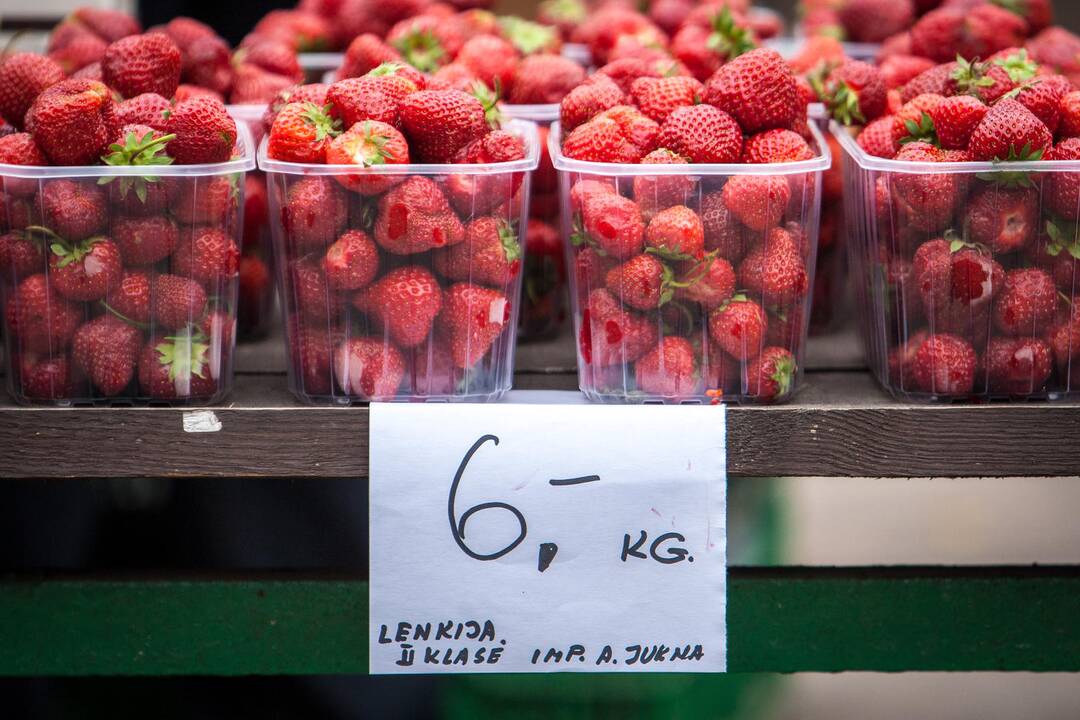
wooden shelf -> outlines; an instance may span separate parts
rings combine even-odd
[[[16,406],[6,399],[0,400],[0,465],[6,478],[185,477],[366,477],[368,408],[301,406],[287,391],[281,342],[271,340],[241,348],[236,387],[223,406],[211,408],[223,427],[216,433],[184,433],[182,408],[81,408],[77,410]],[[774,406],[732,406],[729,410],[729,474],[736,476],[976,477],[981,476],[1072,476],[1080,473],[1080,404],[1059,402],[970,405],[915,405],[897,402],[880,390],[866,370],[810,370],[803,389],[792,403]],[[522,389],[576,390],[571,350],[565,341],[522,347],[514,387]],[[852,363],[837,351],[844,338],[818,347],[809,367],[843,367]],[[81,453],[62,452],[77,435]]]

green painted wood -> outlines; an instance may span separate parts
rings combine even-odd
[[[729,666],[734,671],[934,671],[939,670],[1080,671],[1080,568],[893,569],[733,568],[729,588]],[[0,583],[0,675],[329,674],[367,671],[367,582],[354,579],[274,576],[269,578],[164,580],[10,579]]]

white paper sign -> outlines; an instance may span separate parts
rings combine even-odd
[[[725,416],[723,406],[623,406],[501,403],[492,405],[372,404],[370,438],[370,667],[372,673],[617,671],[718,672],[726,670],[726,503]]]

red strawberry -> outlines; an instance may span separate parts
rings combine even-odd
[[[66,242],[55,236],[50,245],[49,268],[49,279],[54,289],[66,298],[77,301],[90,301],[104,298],[110,288],[120,281],[123,271],[120,251],[115,244],[105,238],[95,237],[71,243]]]
[[[122,11],[88,6],[82,6],[75,9],[72,13],[64,22],[72,22],[109,42],[115,41],[121,38],[141,32],[140,24],[136,18]]]
[[[571,208],[576,212],[582,212],[586,204],[591,201],[592,197],[598,195],[617,194],[614,181],[610,177],[597,180],[586,179],[587,175],[579,179],[575,179],[570,190],[570,200]]]
[[[143,271],[124,271],[119,283],[110,289],[105,300],[108,309],[122,319],[132,323],[149,323],[152,315],[151,311],[152,281],[151,275]]]
[[[483,105],[475,97],[459,91],[449,90],[445,91],[422,91],[410,94],[403,99],[400,110],[402,127],[418,162],[437,163],[447,163],[464,145],[489,132]]]
[[[157,215],[148,217],[122,218],[115,221],[112,229],[114,241],[117,245],[126,264],[130,266],[152,265],[169,256],[177,247],[180,237],[180,232],[176,223],[166,216]]]
[[[61,48],[50,50],[47,57],[55,62],[65,73],[70,73],[72,77],[80,75],[88,69],[96,68],[100,71],[100,63],[109,44],[97,36],[88,34],[74,38]],[[86,78],[93,79],[101,80],[101,78]]]
[[[1026,247],[1036,233],[1039,213],[1039,195],[1033,188],[1006,189],[991,185],[978,190],[969,198],[964,211],[964,222],[971,241],[988,246],[994,253],[1009,253]]]
[[[642,251],[645,229],[638,206],[631,200],[613,193],[599,192],[586,196],[581,212],[584,235],[578,234],[571,238],[574,244],[579,245],[589,242],[604,254],[619,260],[628,259]]]
[[[380,198],[374,232],[375,241],[384,249],[393,254],[408,255],[455,244],[464,240],[464,229],[460,221],[450,208],[447,198],[437,184],[428,177],[410,176],[407,180]]]
[[[96,389],[107,397],[115,396],[124,390],[134,377],[141,339],[139,330],[111,314],[106,314],[89,321],[78,328],[72,341],[72,356],[75,363],[87,376]]]
[[[652,148],[639,146],[627,135],[623,126],[613,118],[600,115],[576,127],[563,140],[563,153],[568,157],[576,159],[595,162],[636,163]]]
[[[1080,354],[1080,313],[1077,309],[1080,305],[1074,304],[1068,312],[1062,312],[1046,333],[1045,338],[1051,348],[1054,359],[1059,368],[1065,369],[1072,365],[1077,365],[1074,361]]]
[[[269,103],[262,119],[262,127],[268,134],[278,113],[288,104],[293,102],[306,103],[310,102],[321,108],[327,104],[326,96],[330,85],[321,83],[313,83],[301,85],[292,85],[279,91]]]
[[[680,337],[666,337],[661,340],[659,345],[639,359],[635,366],[635,376],[638,389],[646,393],[670,397],[677,397],[692,394],[699,380],[696,354],[693,347],[687,339]]]
[[[0,236],[0,276],[11,282],[16,282],[27,276],[37,272],[42,272],[45,264],[45,257],[41,240],[31,232],[12,231]]]
[[[734,216],[745,226],[755,231],[766,231],[778,224],[784,213],[791,194],[787,180],[780,176],[737,175],[730,178],[722,190],[722,196],[725,204]]]
[[[205,97],[223,103],[225,102],[225,97],[221,94],[203,87],[182,83],[177,88],[176,92],[173,98],[173,103],[178,104],[199,97]],[[261,99],[256,102],[262,103],[267,100]]]
[[[222,95],[228,94],[234,81],[234,72],[231,60],[231,51],[228,43],[215,35],[198,38],[182,49],[182,68],[181,77],[190,84],[206,88]]]
[[[237,274],[240,252],[233,239],[220,228],[207,226],[192,229],[190,234],[181,239],[171,258],[172,270],[177,274],[191,278],[213,289]]]
[[[895,116],[885,116],[873,121],[863,129],[856,139],[858,144],[868,155],[892,159],[900,151],[900,145],[895,136]]]
[[[252,43],[246,44],[234,55],[234,62],[239,65],[248,64],[256,66],[267,72],[288,78],[295,82],[301,82],[304,78],[304,74],[299,62],[296,52],[285,43],[270,39],[262,39]]]
[[[940,62],[948,62],[958,54],[966,58],[987,57],[1001,49],[1022,45],[1027,32],[1027,24],[1019,17],[990,4],[984,4],[967,11],[951,8],[941,8],[930,12],[920,18],[911,29],[912,53]]]
[[[269,103],[282,91],[294,85],[298,81],[295,76],[273,73],[251,63],[244,62],[235,67],[233,75],[233,82],[229,97],[229,102],[234,105],[247,104],[262,104]]]
[[[70,241],[84,240],[104,228],[106,218],[106,202],[104,190],[96,184],[81,184],[73,180],[60,179],[47,182],[42,185],[39,201],[45,223],[58,235]]]
[[[704,229],[701,221],[697,214],[689,208],[681,205],[677,205],[658,212],[649,223],[645,235],[645,242],[648,249],[663,258],[670,260],[701,260],[704,254]]]
[[[453,285],[445,291],[443,310],[438,319],[437,327],[448,342],[454,364],[462,369],[471,367],[486,356],[495,341],[509,325],[512,314],[510,300],[500,291],[483,287],[466,282]]]
[[[560,121],[564,135],[607,109],[623,104],[627,98],[617,84],[605,75],[598,75],[591,78],[568,93],[562,100],[560,107]]]
[[[472,87],[488,88],[475,77],[470,69],[461,63],[450,63],[441,67],[433,73],[425,89],[433,91],[457,90],[468,93]]]
[[[594,247],[586,246],[578,250],[575,259],[575,270],[581,292],[587,294],[592,288],[604,286],[604,279],[608,270],[615,265],[615,261],[611,260],[602,254]]]
[[[465,65],[476,77],[484,82],[488,87],[501,89],[504,95],[511,91],[519,58],[516,50],[510,42],[494,35],[482,34],[469,39],[461,48],[454,61]]]
[[[734,295],[736,284],[736,274],[730,263],[722,257],[714,257],[710,255],[700,262],[693,265],[686,273],[684,281],[687,287],[676,290],[676,297],[698,303],[708,310],[718,307]]]
[[[1005,98],[991,108],[973,132],[968,150],[974,160],[1039,160],[1053,144],[1053,138],[1046,126],[1026,108],[1015,100]]]
[[[111,136],[110,130],[114,103],[109,89],[100,82],[72,79],[62,81],[49,87],[35,99],[26,116],[26,128],[33,136],[35,141],[55,165],[84,165],[96,163],[105,150]]]
[[[809,286],[809,279],[800,249],[789,232],[780,228],[773,228],[764,242],[749,252],[739,266],[739,283],[768,305],[786,307],[805,297]]]
[[[699,101],[704,88],[701,83],[692,77],[674,76],[660,78],[644,77],[634,80],[630,90],[633,101],[640,109],[642,113],[658,123],[663,123],[672,112],[678,108],[693,105]]]
[[[433,259],[437,273],[449,279],[460,281],[466,280],[498,286],[506,286],[519,274],[523,255],[521,245],[511,225],[504,221],[489,217],[481,217],[466,225],[464,242],[435,252]]]
[[[44,166],[49,164],[47,159],[30,134],[16,132],[0,137],[0,163],[10,165],[37,166]],[[29,197],[37,193],[38,181],[31,179],[21,179],[13,177],[8,177],[3,179],[3,188],[6,193],[14,197]]]
[[[916,14],[913,0],[850,0],[839,7],[839,18],[851,41],[862,43],[880,43],[891,36],[909,28]]]
[[[672,299],[676,288],[674,274],[671,268],[652,254],[642,254],[633,257],[624,263],[609,270],[606,276],[606,284],[609,291],[623,303],[630,307],[641,310],[654,310]]]
[[[846,125],[857,124],[864,124],[884,114],[887,109],[887,90],[884,79],[877,67],[870,64],[854,60],[847,60],[831,71],[816,84],[818,94],[833,118]]]
[[[210,346],[208,338],[200,332],[188,329],[180,331],[172,336],[150,338],[138,354],[138,377],[141,392],[153,398],[165,399],[211,398],[218,391],[218,383],[211,370]]]
[[[377,35],[366,33],[355,37],[347,48],[342,66],[339,71],[339,78],[360,77],[384,63],[401,61],[401,56],[397,50],[383,42]]]
[[[1015,96],[1016,101],[1025,107],[1034,115],[1045,124],[1048,130],[1052,133],[1057,131],[1061,116],[1061,103],[1064,96],[1070,92],[1073,86],[1069,80],[1062,76],[1052,75],[1044,77],[1037,78],[1021,86]]]
[[[585,363],[599,367],[620,366],[636,361],[657,344],[657,328],[655,323],[647,317],[626,309],[608,290],[600,288],[590,292],[582,317],[579,341],[579,349]]]
[[[741,55],[719,69],[706,83],[703,100],[731,114],[746,132],[753,133],[768,129],[788,127],[797,116],[800,109],[799,94],[795,81],[790,69],[779,53],[770,49],[760,48]]]
[[[518,63],[507,100],[512,104],[552,104],[561,102],[565,96],[584,81],[586,75],[585,71],[578,63],[558,55],[545,53],[527,56]]]
[[[1047,186],[1044,191],[1044,202],[1054,211],[1067,218],[1075,218],[1077,214],[1077,209],[1080,205],[1080,177],[1076,173],[1063,172],[1049,174]],[[1047,153],[1046,159],[1061,161],[1074,161],[1080,158],[1080,138],[1066,138],[1060,142]]]
[[[243,254],[238,265],[239,287],[237,309],[237,322],[249,337],[258,335],[261,327],[271,311],[274,296],[273,292],[271,272],[263,258],[257,256]]]
[[[763,342],[767,329],[767,319],[764,310],[755,302],[746,298],[744,294],[737,294],[711,312],[709,319],[709,332],[711,340],[733,358],[744,361],[757,357],[761,353]]]
[[[16,128],[22,128],[26,114],[36,98],[42,91],[64,79],[64,70],[53,59],[33,53],[21,52],[7,56],[0,65],[0,117]]]
[[[332,353],[334,345],[339,341],[341,335],[337,331],[329,328],[325,322],[306,324],[294,316],[289,318],[287,324],[287,334],[292,365],[292,377],[290,383],[298,391],[310,396],[329,395],[333,387],[332,372]]]
[[[912,227],[927,232],[934,232],[941,229],[951,222],[954,206],[960,193],[959,183],[961,179],[952,174],[898,174],[891,183],[895,200],[903,205],[905,216]],[[941,150],[924,142],[911,142],[902,147],[895,159],[908,162],[923,163],[945,162],[946,158]]]
[[[1051,348],[1043,339],[1030,338],[992,338],[989,343],[985,359],[987,381],[991,392],[1015,395],[1027,395],[1038,392],[1044,387],[1053,369]]]
[[[407,266],[389,271],[370,286],[353,297],[353,305],[370,316],[384,331],[389,340],[403,348],[415,347],[427,339],[435,320],[443,306],[443,294],[435,277],[427,270],[419,266]]]
[[[921,95],[929,94],[943,96],[949,91],[952,75],[957,70],[956,62],[948,62],[944,64],[934,66],[917,75],[906,83],[901,89],[901,101],[906,103]]]
[[[423,72],[433,72],[446,63],[457,54],[464,42],[464,38],[459,28],[439,17],[432,15],[419,15],[400,22],[393,26],[386,37],[387,42],[401,53],[405,61]]]
[[[782,129],[773,129],[752,136],[746,139],[743,150],[743,162],[754,164],[781,163],[801,161],[814,158],[814,154],[806,140],[800,135],[790,130]]]
[[[171,109],[171,103],[164,97],[155,93],[144,93],[124,100],[117,104],[113,112],[114,126],[119,127],[130,125],[144,125],[160,131],[164,130],[167,114]]]
[[[993,313],[995,326],[1003,333],[1015,336],[1027,336],[1038,335],[1045,331],[1053,320],[1058,303],[1058,294],[1053,278],[1043,270],[1032,268],[1010,270],[1006,274],[1003,288],[994,300]]]
[[[659,145],[687,158],[692,163],[737,163],[741,160],[743,149],[742,135],[739,125],[731,115],[710,105],[695,105],[676,109],[670,113],[661,128],[658,140]]]
[[[333,352],[333,372],[343,393],[367,400],[391,399],[395,396],[405,372],[405,360],[397,348],[381,339],[361,337],[353,337],[339,344]]]
[[[485,213],[510,200],[519,189],[524,176],[521,172],[506,173],[451,174],[446,178],[445,187],[452,206],[465,217],[474,216]],[[525,146],[520,138],[508,132],[497,130],[489,133],[465,146],[452,158],[455,164],[487,164],[510,162],[525,158]]]
[[[332,243],[341,233],[348,219],[348,200],[340,185],[329,178],[321,176],[302,177],[288,187],[282,214],[282,222],[290,243],[298,250],[320,249]]]
[[[164,97],[172,97],[180,81],[181,71],[181,52],[171,38],[161,32],[128,36],[114,42],[107,48],[101,61],[104,82],[127,99],[144,93],[156,93]]]
[[[293,102],[284,106],[276,116],[269,134],[267,153],[270,158],[291,162],[323,164],[327,161],[326,157],[328,148],[333,139],[341,133],[341,123],[329,115],[330,105],[321,108],[312,103]]]
[[[976,354],[969,343],[957,336],[946,334],[936,334],[931,336],[917,349],[912,366],[912,375],[916,387],[923,392],[946,395],[961,395],[969,393],[973,390],[976,367]]]
[[[360,230],[349,230],[340,236],[327,250],[322,262],[322,266],[328,285],[334,289],[347,290],[357,290],[370,284],[377,274],[379,263],[378,249],[370,237]]]
[[[936,239],[922,244],[915,253],[912,265],[912,272],[927,313],[939,323],[951,327],[953,317],[969,318],[975,310],[987,307],[994,296],[998,294],[1005,282],[1004,272],[1000,265],[982,252],[959,241]]]
[[[790,351],[781,347],[771,346],[765,348],[760,355],[747,365],[745,395],[761,401],[770,401],[784,399],[790,394],[794,387],[797,365],[794,357]]]
[[[18,388],[27,399],[36,400],[58,400],[69,399],[75,394],[75,385],[72,375],[71,363],[66,356],[40,358],[34,354],[22,357]]]
[[[633,196],[645,218],[651,218],[658,211],[673,206],[687,203],[693,195],[696,184],[695,179],[687,175],[642,175],[633,176]],[[687,159],[665,148],[661,148],[651,152],[641,159],[641,164],[670,164],[687,165]]]
[[[327,109],[331,116],[341,121],[343,127],[347,129],[363,120],[374,120],[398,127],[400,123],[400,107],[404,98],[410,94],[418,91],[416,84],[404,76],[373,73],[380,72],[378,68],[369,75],[341,80],[329,86],[326,97]]]
[[[219,163],[229,160],[236,142],[237,134],[235,122],[221,102],[208,97],[197,97],[178,103],[171,111],[165,125],[165,132],[177,136],[167,144],[167,152],[179,164]]]
[[[975,61],[970,61],[958,56],[956,63],[949,63],[950,67],[954,66],[945,82],[944,95],[970,94],[988,105],[992,105],[1016,87],[1012,72],[997,63],[982,63]]]
[[[894,54],[881,60],[879,70],[888,90],[901,88],[917,76],[937,66],[933,61],[927,58],[904,54]]]
[[[1059,109],[1060,117],[1058,131],[1059,136],[1063,138],[1080,137],[1080,91],[1072,91],[1064,95],[1061,99]]]
[[[947,149],[963,150],[967,149],[973,132],[983,119],[989,109],[982,101],[970,95],[957,95],[943,100],[928,113],[933,122],[934,129],[941,147]]]
[[[312,257],[307,257],[291,263],[289,274],[290,300],[305,319],[320,325],[336,327],[345,319],[346,296],[330,289],[320,263]]]
[[[722,190],[702,196],[700,214],[703,225],[706,251],[715,251],[723,258],[734,264],[746,253],[747,234],[724,202]]]
[[[169,203],[168,207],[180,222],[188,224],[204,224],[219,225],[227,224],[228,216],[238,208],[238,188],[231,176],[211,176],[184,179],[173,192],[177,198]],[[169,183],[165,180],[163,189],[168,196]],[[147,207],[152,204],[148,194]],[[147,185],[148,189],[155,186]]]
[[[67,346],[83,317],[83,312],[77,306],[60,296],[43,274],[38,273],[30,276],[21,281],[16,290],[7,302],[8,327],[16,338],[18,347],[23,351],[51,354],[59,353]]]

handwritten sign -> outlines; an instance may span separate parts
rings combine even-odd
[[[370,438],[370,665],[372,673],[496,672],[717,672],[726,670],[726,524],[725,414],[722,406],[623,406],[503,403],[490,405],[372,404]]]

